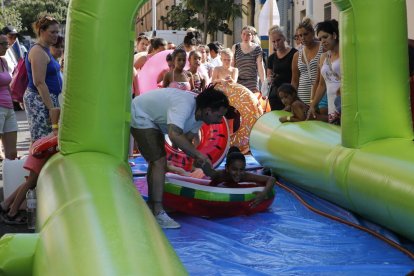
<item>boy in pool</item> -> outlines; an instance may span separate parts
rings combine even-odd
[[[251,204],[251,208],[255,207],[263,201],[268,198],[268,195],[274,187],[276,180],[273,176],[261,175],[248,172],[245,171],[246,164],[246,160],[244,155],[240,151],[237,147],[231,147],[228,152],[226,159],[226,164],[224,170],[215,170],[210,167],[202,166],[202,168],[206,175],[211,178],[210,186],[218,186],[231,188],[235,188],[240,187],[237,183],[244,182],[253,182],[265,187],[263,191],[256,193],[256,197]]]

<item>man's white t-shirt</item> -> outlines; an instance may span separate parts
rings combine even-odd
[[[196,102],[195,98],[196,94],[183,90],[172,88],[163,88],[155,90],[149,91],[133,99],[131,110],[132,116],[131,125],[133,128],[144,129],[153,128],[161,130],[165,134],[169,133],[168,132],[167,124],[173,124],[182,129],[186,133],[190,132],[197,133],[203,122],[195,120]]]

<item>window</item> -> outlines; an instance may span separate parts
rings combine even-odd
[[[331,18],[331,3],[328,3],[324,5],[324,20],[330,20]]]

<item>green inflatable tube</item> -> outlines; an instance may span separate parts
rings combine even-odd
[[[1,275],[88,275],[187,275],[186,271],[149,210],[132,183],[132,174],[127,161],[129,135],[133,47],[135,35],[134,28],[136,11],[145,1],[128,0],[120,1],[106,0],[71,0],[69,7],[66,36],[64,98],[59,135],[60,152],[47,162],[40,175],[37,188],[38,201],[36,234],[25,242],[13,243],[5,236],[0,243],[0,256],[10,256],[0,260]]]
[[[320,122],[311,121],[280,124],[279,117],[288,114],[282,111],[271,112],[258,119],[251,132],[250,145],[254,157],[262,164],[275,170],[277,174],[303,188],[353,211],[410,239],[414,240],[414,166],[414,149],[412,124],[409,111],[406,10],[405,1],[355,1],[337,0],[335,2],[340,10],[341,43],[342,95],[342,128]],[[381,17],[381,25],[377,19]]]

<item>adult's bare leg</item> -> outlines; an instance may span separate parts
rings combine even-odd
[[[162,202],[165,180],[166,166],[167,164],[165,156],[155,161],[151,161],[148,170],[150,171],[147,175],[147,179],[149,190],[150,196],[149,194],[149,199],[152,204],[152,210],[155,215],[164,209],[163,208]]]

